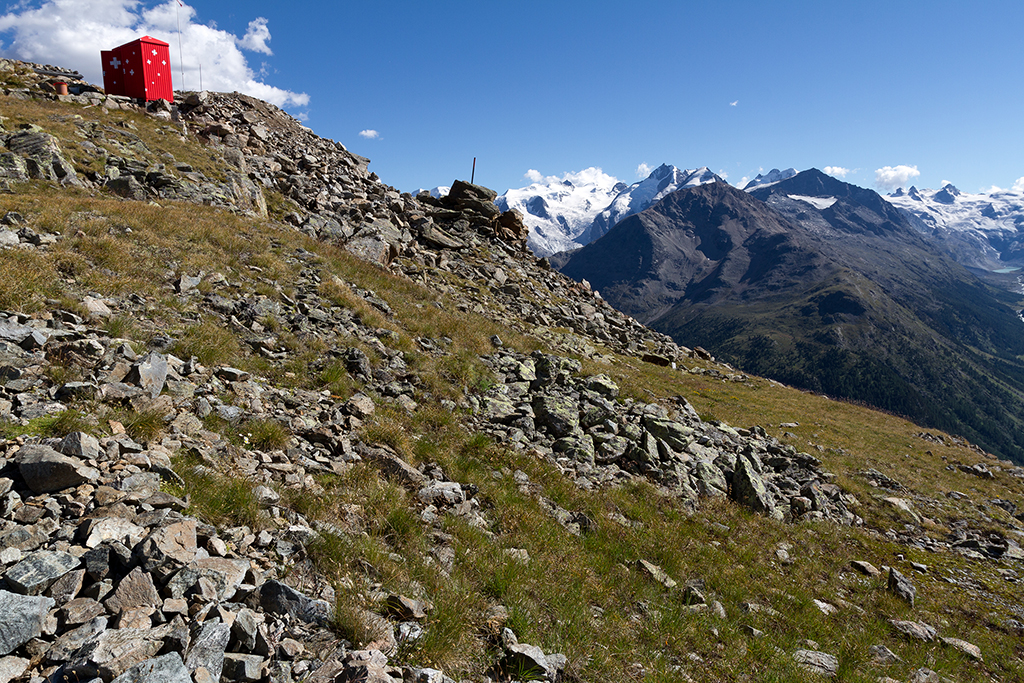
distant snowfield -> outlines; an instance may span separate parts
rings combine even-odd
[[[575,241],[591,224],[598,213],[603,210],[626,185],[616,178],[605,173],[600,168],[592,167],[578,172],[546,177],[524,188],[510,189],[496,199],[495,203],[503,210],[518,210],[530,232],[528,242],[530,248],[538,256],[546,256],[562,251],[578,248],[581,244]]]
[[[834,204],[838,199],[834,197],[813,197],[797,195],[787,195],[790,199],[802,201],[807,203],[819,210],[825,210]]]
[[[952,185],[947,185],[939,190],[910,188],[907,192],[900,190],[885,197],[889,202],[921,219],[930,227],[952,230],[1007,231],[1017,232],[1024,224],[1024,193],[1011,190],[997,190],[992,192],[970,193],[962,192]]]
[[[508,190],[494,201],[501,210],[516,209],[522,213],[524,223],[529,229],[528,247],[539,257],[579,248],[600,237],[616,223],[627,216],[645,209],[665,196],[682,188],[723,180],[706,167],[690,170],[682,170],[664,163],[642,181],[628,185],[594,167],[575,173],[543,177],[534,171],[529,177],[535,181],[527,187]]]
[[[994,188],[989,192],[968,193],[959,191],[955,186],[948,184],[939,190],[911,188],[905,191],[901,189],[885,197],[889,202],[914,219],[918,229],[944,241],[945,247],[950,250],[962,264],[999,273],[1013,272],[1006,269],[1024,264],[1024,191]]]

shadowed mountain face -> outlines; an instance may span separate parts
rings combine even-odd
[[[866,402],[963,435],[1001,455],[1022,461],[1024,398],[1024,324],[1016,314],[1009,295],[987,287],[959,265],[930,246],[899,212],[874,192],[845,183],[812,169],[780,182],[745,193],[721,182],[676,192],[645,211],[625,219],[601,239],[578,251],[553,258],[555,266],[574,279],[586,279],[613,305],[683,344],[704,346],[743,369],[827,394]]]

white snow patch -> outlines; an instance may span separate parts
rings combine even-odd
[[[825,210],[834,204],[838,199],[834,197],[815,197],[796,195],[787,195],[791,199],[802,201],[807,203],[819,210]]]

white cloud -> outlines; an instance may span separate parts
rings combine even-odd
[[[8,5],[6,14],[0,15],[0,56],[58,65],[80,71],[90,83],[103,84],[99,52],[148,35],[169,43],[175,89],[205,89],[225,92],[240,91],[280,106],[307,106],[309,95],[278,88],[264,83],[248,64],[242,49],[272,55],[268,43],[270,35],[265,18],[258,18],[250,22],[246,34],[241,38],[210,25],[196,23],[197,11],[189,5],[180,6],[176,0],[168,0],[159,4],[137,0],[37,0]],[[179,20],[181,49],[179,53]]]
[[[946,187],[944,186],[949,185],[953,184],[951,181],[947,180],[943,179],[945,180],[942,180],[940,186],[942,187]]]
[[[827,174],[836,177],[840,178],[844,178],[851,171],[848,169],[843,167],[835,166],[827,166],[822,170]]]
[[[724,180],[728,180],[728,174],[724,169],[720,169],[716,174]]]
[[[653,168],[646,163],[640,163],[636,169],[636,176],[641,179],[646,178],[650,175],[653,170]]]
[[[910,179],[921,175],[916,166],[899,165],[894,167],[888,166],[883,167],[875,171],[875,184],[881,189],[891,191],[895,190],[906,185]]]
[[[360,136],[367,139],[378,139],[379,135],[378,131],[371,129],[366,129],[359,132]]]
[[[741,189],[749,182],[750,178],[748,176],[744,176],[736,182],[734,186]]]
[[[274,54],[266,43],[272,38],[268,28],[268,20],[262,17],[258,17],[250,22],[247,28],[246,34],[238,41],[238,45],[244,49],[269,55]]]
[[[1011,189],[1015,192],[1024,192],[1024,176],[1016,180]]]
[[[534,169],[529,169],[523,176],[534,183],[540,183],[543,179],[543,175],[538,171]]]

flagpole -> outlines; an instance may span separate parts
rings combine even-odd
[[[179,48],[179,61],[181,76],[181,87],[184,92],[185,88],[182,45],[180,23],[180,13],[177,7],[176,10],[176,15],[178,36]],[[180,0],[177,1],[178,7],[183,6]]]

